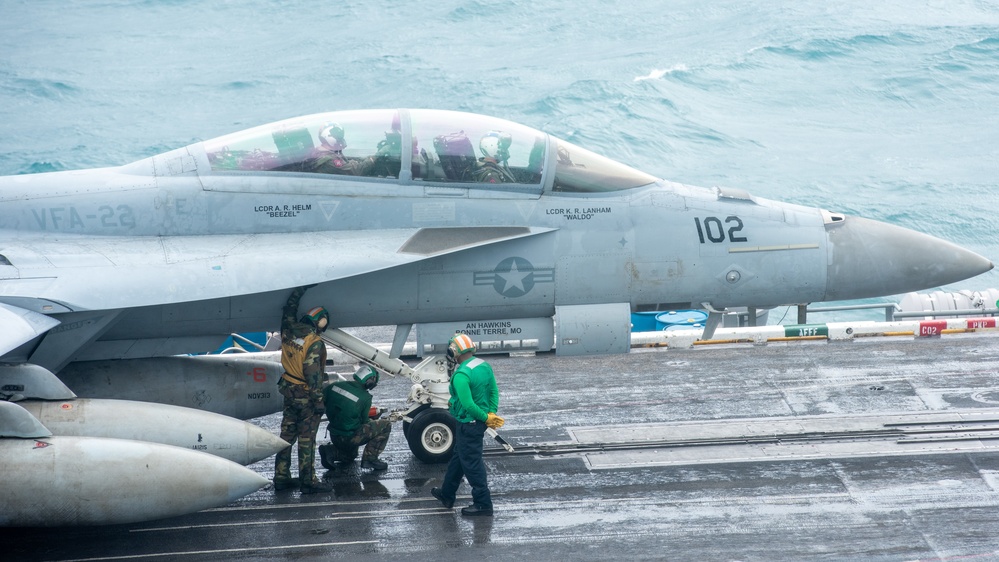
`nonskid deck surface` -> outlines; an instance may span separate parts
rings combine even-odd
[[[371,473],[354,464],[323,474],[334,485],[333,493],[309,496],[266,488],[226,508],[150,523],[89,529],[3,530],[0,535],[12,560],[101,560],[140,556],[156,559],[206,560],[230,557],[241,560],[348,558],[366,560],[447,554],[509,560],[547,553],[556,558],[703,559],[713,560],[832,559],[899,560],[956,558],[995,559],[999,550],[999,454],[994,450],[999,412],[999,337],[991,334],[961,334],[929,339],[890,338],[847,342],[798,342],[635,351],[626,355],[572,358],[491,356],[502,394],[503,434],[519,451],[505,454],[489,441],[487,462],[496,511],[494,518],[466,518],[439,505],[428,492],[442,480],[444,466],[423,464],[412,457],[397,425],[383,457],[391,465],[384,473]],[[399,407],[410,381],[387,378],[375,391],[376,404]],[[270,478],[272,458],[250,466]],[[277,433],[279,414],[256,421]],[[456,506],[470,502],[470,489],[462,486]]]
[[[545,457],[560,455],[580,455],[590,469],[634,468],[645,466],[674,466],[752,462],[939,454],[999,452],[999,408],[960,413],[945,412],[888,414],[804,416],[791,418],[764,418],[620,426],[578,427],[569,430],[570,441],[521,445],[511,454]],[[507,456],[507,451],[492,449],[488,456]]]

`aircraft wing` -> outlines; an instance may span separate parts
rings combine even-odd
[[[0,301],[39,311],[104,310],[177,303],[266,292],[339,279],[401,265],[478,246],[536,235],[554,230],[550,228],[506,227],[460,227],[456,228],[423,228],[259,234],[138,237],[67,236],[51,237],[0,236]],[[7,326],[20,308],[0,314],[0,325]],[[3,341],[23,339],[5,335]]]
[[[0,356],[4,355],[22,344],[28,342],[60,323],[56,320],[43,314],[6,304],[0,303],[0,324],[3,328],[0,332]]]

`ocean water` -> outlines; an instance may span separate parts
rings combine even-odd
[[[93,1],[3,0],[0,9],[0,175],[122,164],[173,148],[278,119],[324,111],[373,107],[423,107],[480,112],[528,124],[663,178],[695,185],[739,187],[757,195],[886,221],[947,239],[999,262],[996,216],[999,205],[999,0],[794,0],[549,1],[503,0],[408,2],[393,0],[323,2],[152,0]],[[999,272],[994,271],[945,290],[999,288]]]

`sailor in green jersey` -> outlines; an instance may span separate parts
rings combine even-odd
[[[388,442],[392,424],[390,420],[372,419],[372,396],[370,392],[379,382],[379,373],[368,366],[363,366],[353,374],[352,380],[340,381],[327,386],[324,391],[324,397],[331,443],[319,447],[321,461],[324,467],[334,470],[334,462],[349,462],[355,460],[360,445],[365,445],[361,467],[378,471],[387,469],[387,464],[378,458]]]
[[[449,389],[450,393],[449,410],[457,422],[455,451],[448,465],[442,486],[431,490],[431,494],[447,508],[453,507],[457,490],[463,477],[467,479],[472,489],[473,504],[462,509],[462,514],[470,516],[492,516],[493,506],[487,480],[486,468],[482,456],[484,435],[487,427],[497,430],[505,421],[495,413],[498,407],[499,392],[491,366],[481,359],[474,357],[475,346],[467,335],[457,334],[449,340],[448,353],[449,368],[453,368]]]

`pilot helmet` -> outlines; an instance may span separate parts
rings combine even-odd
[[[353,375],[353,379],[358,383],[362,385],[365,389],[370,390],[374,389],[377,385],[380,377],[376,370],[368,366],[361,366]]]
[[[509,148],[512,142],[512,136],[508,133],[497,131],[490,131],[483,136],[480,140],[480,150],[483,156],[495,159],[499,161],[506,161],[509,157]]]
[[[301,322],[312,326],[320,333],[325,331],[328,327],[330,315],[326,309],[320,305],[311,309],[301,318]]]
[[[319,138],[322,145],[333,151],[342,151],[347,145],[344,139],[344,129],[337,123],[330,123],[323,128],[319,134]]]

